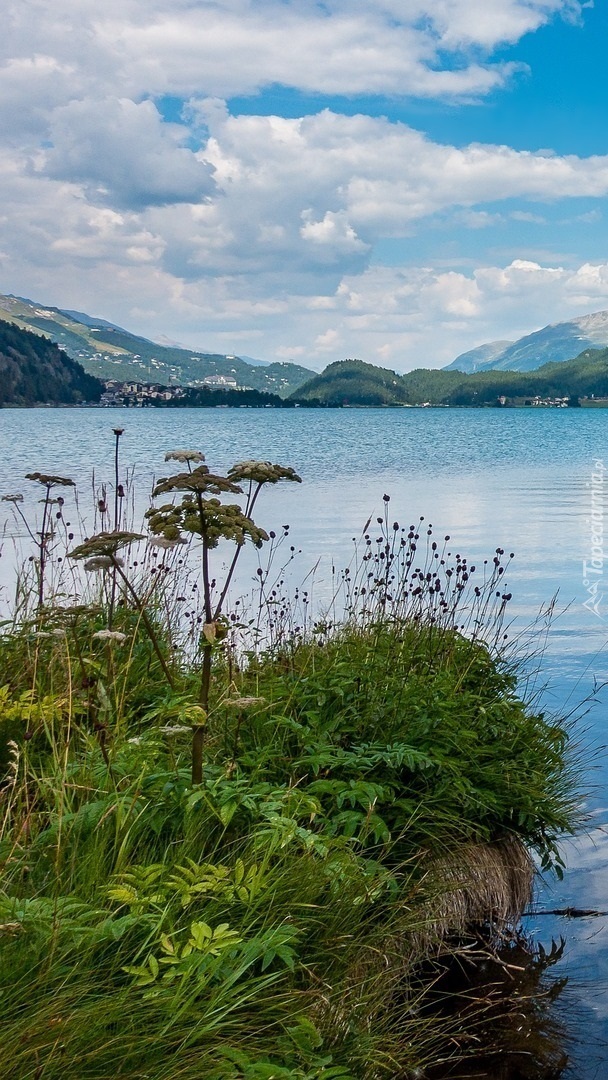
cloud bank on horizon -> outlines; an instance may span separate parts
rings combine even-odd
[[[605,210],[608,193],[608,156],[592,126],[595,85],[581,85],[581,72],[591,79],[603,13],[577,0],[299,0],[107,0],[102,9],[90,0],[8,2],[0,51],[0,181],[1,185],[0,288],[58,306],[83,309],[149,336],[166,334],[200,348],[297,361],[316,368],[349,355],[402,370],[446,364],[459,352],[487,340],[517,337],[546,323],[608,307]],[[569,66],[560,68],[560,48]]]

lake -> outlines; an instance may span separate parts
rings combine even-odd
[[[390,494],[392,516],[406,526],[424,516],[439,535],[450,533],[452,549],[474,560],[492,556],[497,546],[516,553],[508,572],[516,636],[556,594],[559,613],[550,630],[540,672],[546,707],[568,713],[608,677],[608,539],[604,559],[603,528],[608,516],[608,413],[599,409],[446,410],[430,409],[303,410],[0,410],[0,495],[22,491],[31,508],[41,492],[23,476],[35,470],[69,476],[78,482],[81,514],[92,504],[91,473],[110,484],[113,477],[114,427],[124,428],[121,446],[122,470],[131,469],[137,516],[144,510],[154,477],[165,474],[165,450],[202,449],[211,468],[224,469],[235,461],[255,457],[294,466],[304,483],[267,489],[257,507],[256,520],[268,530],[289,522],[301,578],[318,562],[314,585],[321,600],[330,593],[331,565],[345,566],[366,520],[382,512],[382,494]],[[608,1075],[608,916],[573,919],[541,915],[527,919],[528,929],[548,946],[552,937],[566,937],[566,949],[558,971],[570,981],[555,1007],[572,1032],[570,1076],[587,1080]],[[580,740],[588,747],[587,808],[591,816],[588,834],[564,846],[568,866],[563,882],[550,882],[540,890],[536,907],[608,910],[608,795],[608,756],[603,750],[608,695],[598,688],[590,713],[580,721]],[[0,518],[7,521],[0,586],[9,580],[12,557],[11,537],[19,533],[5,504],[0,504]],[[245,566],[244,589],[253,567]]]

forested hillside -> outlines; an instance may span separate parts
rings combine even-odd
[[[46,339],[3,321],[0,325],[0,407],[13,405],[28,406],[43,404],[74,404],[99,401],[102,391],[102,385],[98,379],[85,373],[80,364],[72,360],[54,344]]]
[[[330,364],[323,373],[313,378],[296,391],[292,396],[302,401],[316,401],[325,405],[363,405],[368,406],[406,403],[408,399],[402,378],[392,371],[354,359],[347,359]]]
[[[454,370],[418,369],[401,376],[393,372],[356,360],[348,360],[329,365],[327,369],[298,390],[297,397],[302,401],[317,399],[327,405],[373,406],[384,405],[414,405],[427,404],[461,406],[484,406],[498,404],[523,404],[536,398],[608,398],[608,349],[588,349],[572,360],[548,363],[532,372],[488,370],[467,374]]]

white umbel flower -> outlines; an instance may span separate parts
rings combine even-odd
[[[155,537],[150,538],[149,542],[150,546],[168,550],[172,549],[181,545],[187,544],[187,540],[181,537],[171,538],[160,535]]]
[[[204,461],[205,457],[201,452],[192,450],[176,450],[174,451],[170,451],[165,454],[165,461],[174,460],[183,463],[196,462],[196,463]]]
[[[84,564],[84,568],[86,572],[104,571],[114,566],[124,567],[124,560],[114,556],[114,558],[107,555],[96,555],[87,560]]]
[[[121,644],[127,640],[127,635],[121,632],[107,629],[97,631],[93,635],[93,640],[112,641]]]

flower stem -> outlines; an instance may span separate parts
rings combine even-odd
[[[113,566],[116,572],[123,582],[133,600],[145,626],[150,640],[169,685],[171,689],[175,689],[175,682],[160,648],[157,635],[145,609],[145,607],[133,586],[123,571],[118,562],[115,555],[111,555]]]

